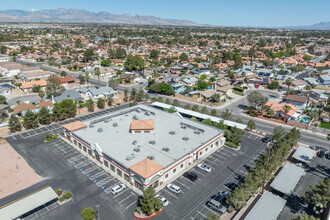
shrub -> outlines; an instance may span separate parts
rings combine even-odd
[[[55,190],[55,191],[58,196],[62,194],[62,189],[59,189]]]
[[[48,133],[50,134],[46,134],[46,138],[45,141],[47,142],[55,139],[59,136],[56,134]]]
[[[93,220],[95,216],[95,212],[93,208],[92,207],[89,207],[85,208],[83,211],[82,209],[81,216],[82,216],[84,220]]]
[[[229,208],[228,206],[228,212],[230,213],[234,211],[234,209],[231,205]]]
[[[244,88],[238,87],[234,87],[234,90],[242,92],[244,92]]]
[[[231,142],[227,141],[226,140],[225,144],[230,147],[232,148],[236,148],[234,149],[238,148],[238,145],[235,144]]]
[[[64,196],[62,196],[58,199],[60,202],[64,201],[65,197],[64,199]]]
[[[70,199],[72,197],[72,193],[71,192],[67,192],[63,195],[64,199]]]
[[[233,90],[233,94],[234,93],[238,95],[244,96],[244,93],[236,90]]]

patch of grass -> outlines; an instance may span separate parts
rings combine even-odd
[[[244,96],[244,93],[236,90],[233,90],[233,93],[238,94],[236,95]]]
[[[321,122],[320,125],[321,129],[322,128],[330,129],[330,123],[325,122]]]
[[[230,147],[235,149],[238,148],[238,145],[235,144],[231,142],[227,141],[226,140],[225,145],[226,145]]]
[[[55,139],[59,137],[58,136],[57,134],[52,134],[50,133],[46,135],[46,137],[45,141],[47,142]]]

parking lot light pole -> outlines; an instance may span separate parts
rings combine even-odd
[[[97,220],[101,220],[100,215],[99,206],[101,205],[96,205],[95,208],[97,208],[97,214],[96,217],[97,215]]]
[[[262,188],[261,194],[263,194],[265,189],[266,179],[268,166],[270,154],[270,151],[273,145],[273,139],[271,136],[270,141],[268,145],[268,150],[266,163],[265,168],[263,183]]]

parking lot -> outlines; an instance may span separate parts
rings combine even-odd
[[[63,121],[49,125],[37,128],[32,130],[28,130],[24,132],[16,134],[10,137],[16,140],[21,139],[25,139],[42,134],[47,133],[55,132],[63,127],[62,126],[62,125],[76,121],[81,120],[81,121],[89,119],[95,117],[101,116],[105,114],[120,110],[128,107],[128,103],[123,105],[115,106],[108,109],[103,110],[86,115],[74,118],[73,118]]]
[[[80,219],[80,213],[83,208],[90,206],[100,205],[100,213],[104,219],[127,219],[131,218],[137,204],[138,194],[128,188],[115,195],[110,192],[111,187],[121,183],[112,176],[61,139],[57,139],[47,143],[43,142],[46,134],[40,133],[38,129],[45,130],[42,127],[35,130],[6,138],[11,144],[45,180],[41,185],[50,185],[55,189],[59,187],[73,192],[73,199],[68,203],[57,208],[56,211],[48,212],[43,215],[30,214],[31,219],[44,219],[61,218]],[[207,219],[209,215],[213,211],[206,206],[207,201],[220,190],[230,191],[224,184],[231,182],[239,183],[246,173],[248,168],[254,166],[255,161],[265,150],[265,144],[261,142],[261,137],[247,132],[243,137],[242,145],[239,151],[230,148],[224,147],[211,155],[202,162],[213,168],[209,174],[196,167],[191,168],[198,175],[198,179],[193,182],[182,176],[172,182],[181,188],[181,193],[177,194],[172,193],[166,187],[158,193],[163,196],[169,201],[169,205],[165,208],[161,215],[157,216],[156,219]],[[47,132],[53,131],[57,132],[61,129],[60,125],[71,122],[75,120],[82,120],[101,115],[99,112],[77,118],[49,126]],[[124,107],[122,106],[118,106],[103,111],[111,112]]]

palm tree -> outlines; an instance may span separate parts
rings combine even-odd
[[[287,105],[286,104],[283,108],[284,111],[287,115],[289,111],[290,111],[291,107]]]
[[[288,90],[286,96],[288,96],[290,87],[291,83],[292,85],[292,80],[293,79],[290,78],[286,79],[286,83],[288,86]]]
[[[98,78],[98,84],[100,88],[100,73],[101,75],[99,68],[95,68],[95,71],[94,76],[95,74]]]
[[[87,84],[87,85],[89,89],[89,81],[90,77],[88,71],[86,71],[85,74],[85,80]]]
[[[221,117],[226,120],[230,120],[232,117],[232,116],[231,112],[227,109],[221,113]]]

